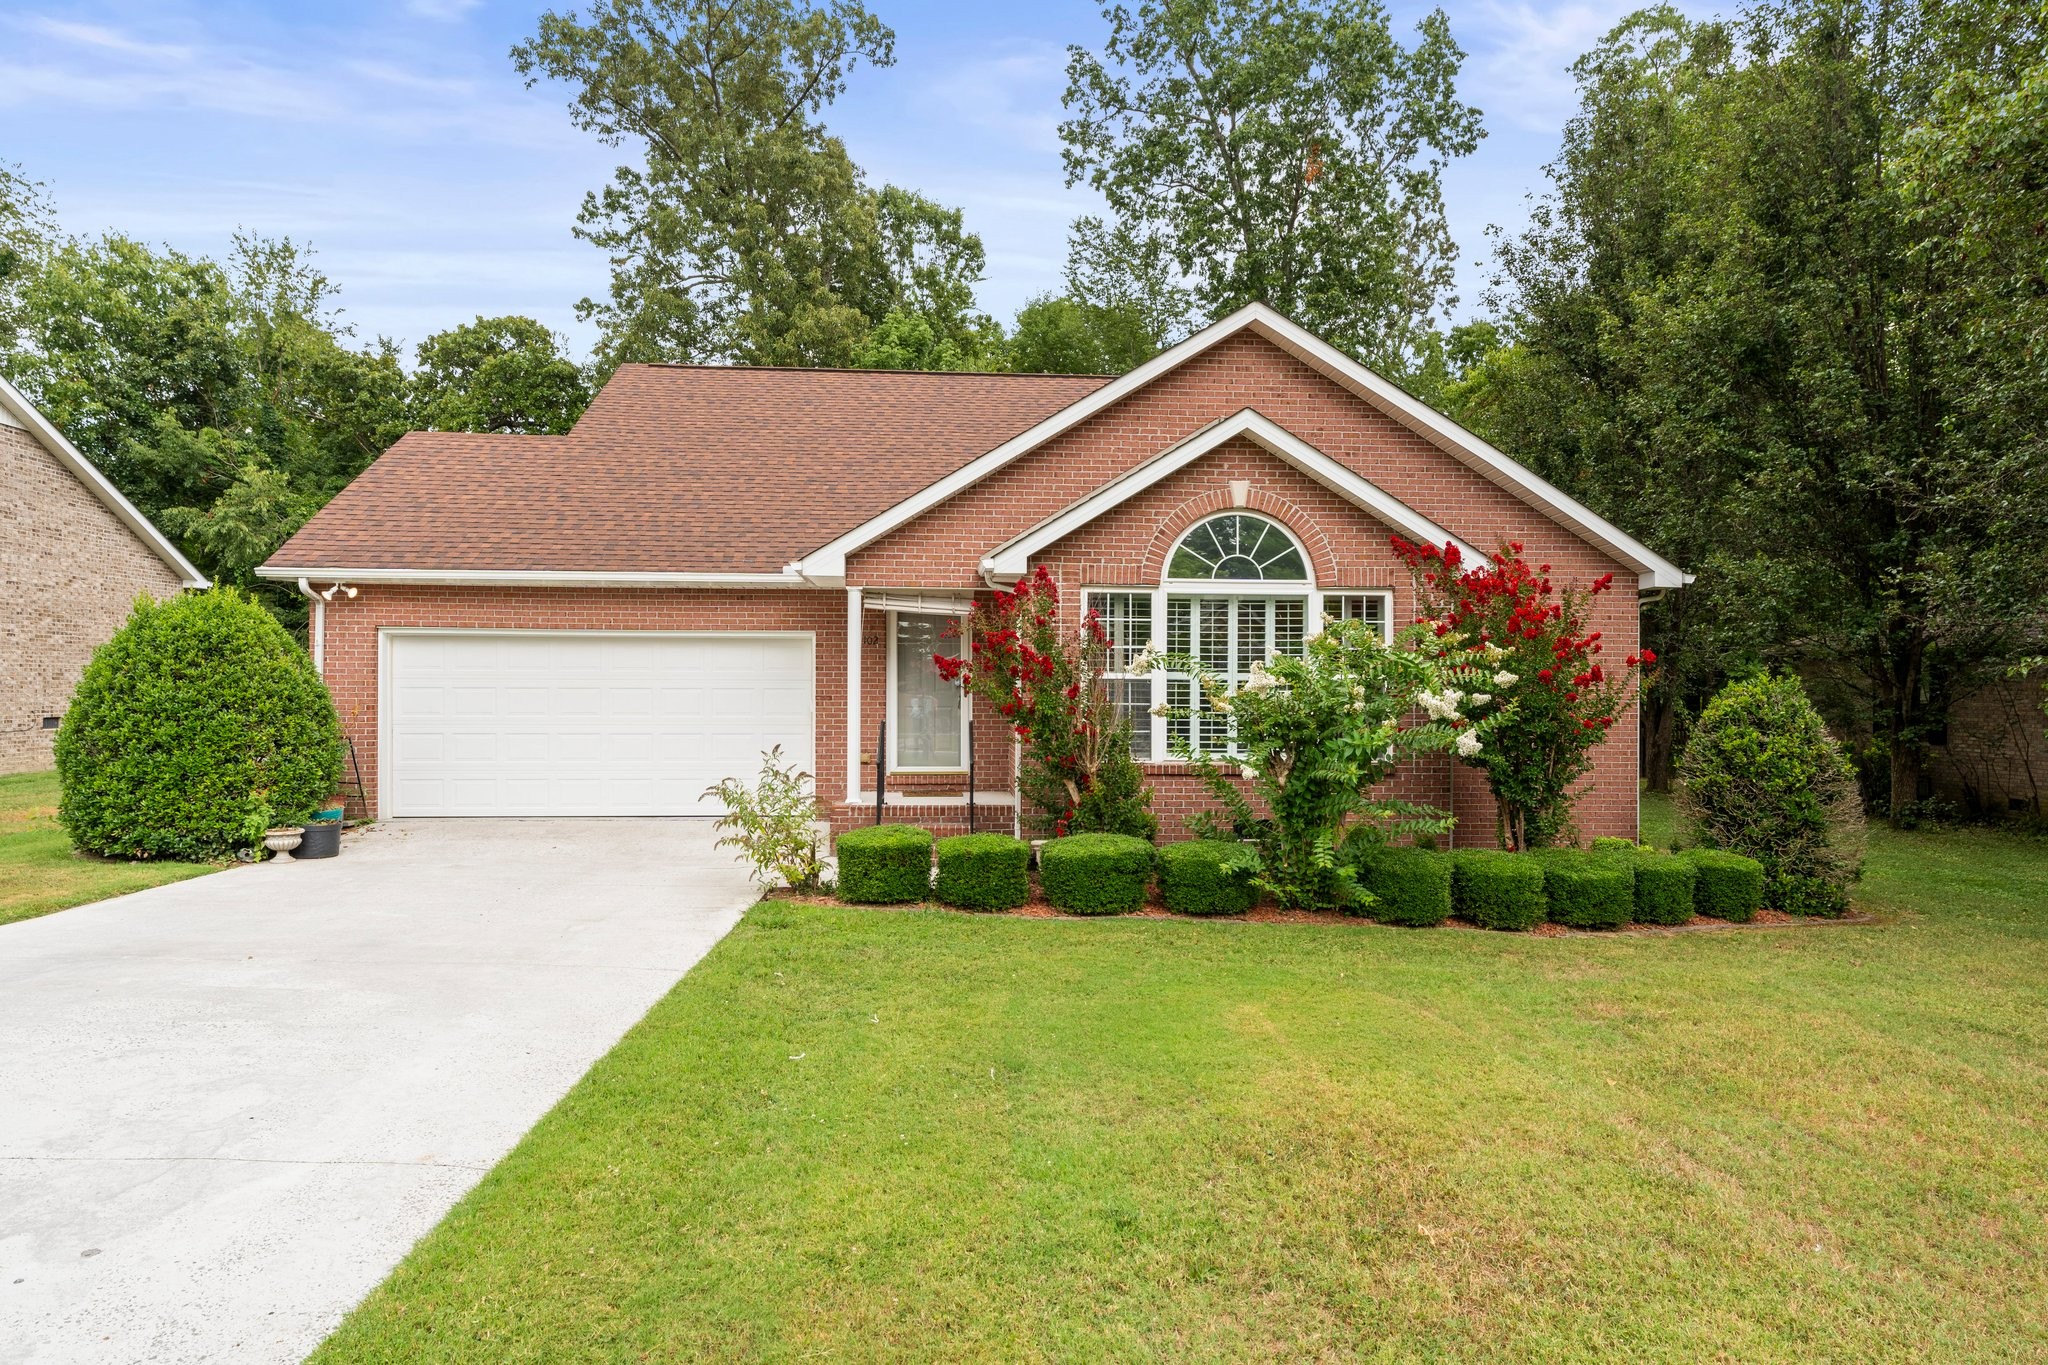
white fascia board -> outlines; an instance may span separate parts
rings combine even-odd
[[[28,431],[97,498],[191,588],[204,590],[212,584],[93,464],[8,381],[0,377],[0,411],[9,419],[8,423]]]
[[[1205,428],[994,551],[981,562],[984,574],[994,580],[1027,574],[1031,557],[1238,436],[1246,436],[1280,459],[1343,496],[1416,542],[1439,546],[1455,542],[1467,556],[1478,558],[1478,552],[1420,513],[1249,407]]]
[[[563,587],[589,586],[744,588],[802,588],[814,585],[786,571],[753,573],[514,570],[464,570],[264,566],[254,572],[265,580],[292,581],[305,579],[327,583]]]
[[[1357,392],[1492,481],[1638,571],[1640,590],[1674,589],[1692,582],[1694,578],[1500,450],[1292,321],[1260,305],[1252,305],[1264,315],[1255,321],[1260,333],[1326,376]]]
[[[844,578],[846,556],[911,520],[1040,445],[1126,397],[1241,329],[1249,321],[1250,307],[1210,325],[1148,361],[1048,417],[952,473],[805,556],[796,567],[808,578]]]
[[[1500,451],[1266,305],[1255,302],[1210,325],[1143,364],[806,556],[797,566],[806,578],[821,582],[844,582],[846,556],[894,529],[1240,331],[1250,328],[1329,378],[1356,393],[1546,515],[1578,533],[1637,570],[1640,589],[1677,588],[1693,578]]]

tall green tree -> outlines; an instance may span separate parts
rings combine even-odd
[[[893,61],[893,32],[854,0],[598,0],[585,14],[545,12],[533,37],[513,48],[512,59],[530,84],[547,77],[570,86],[572,120],[610,146],[630,142],[645,151],[641,164],[620,166],[607,187],[586,197],[575,231],[609,255],[613,274],[608,299],[581,301],[578,313],[602,329],[599,367],[649,359],[842,366],[854,359],[870,329],[893,312],[915,313],[941,338],[967,350],[986,323],[970,311],[984,262],[980,240],[964,230],[959,212],[897,187],[872,188],[819,118],[861,61],[884,67]]]
[[[1926,141],[1960,72],[2020,70],[2040,37],[1889,0],[1759,5],[1728,23],[1694,24],[1667,8],[1635,14],[1576,65],[1582,100],[1530,230],[1501,246],[1513,347],[1484,363],[1461,397],[1467,419],[1702,578],[1651,615],[1652,639],[1686,691],[1652,700],[1675,709],[1756,661],[1799,667],[1838,716],[1873,735],[1891,809],[1900,813],[1916,798],[1926,746],[1954,697],[2000,670],[2041,631],[2048,497],[2037,427],[1997,419],[2025,401],[2028,336],[1998,316],[2016,250],[1973,278],[1950,241],[1959,208],[1945,196],[1914,198],[1900,180],[1900,156]],[[1950,171],[1981,187],[1989,172],[1959,153]],[[2010,402],[1984,402],[1987,381],[2011,376]]]
[[[0,162],[0,351],[13,348],[15,335],[21,325],[20,291],[55,237],[54,219],[43,184],[28,179],[20,166]]]
[[[95,241],[66,241],[47,252],[23,284],[17,345],[0,356],[8,374],[119,488],[219,581],[255,587],[289,620],[298,614],[287,593],[253,583],[253,567],[406,429],[405,379],[391,342],[353,347],[333,307],[334,287],[303,248],[289,241],[240,236],[227,262],[220,263],[110,235]]]
[[[1159,349],[1160,339],[1135,307],[1098,305],[1067,295],[1045,294],[1032,299],[1019,311],[1008,344],[1008,368],[1018,372],[1085,374],[1121,374],[1150,358]]]
[[[541,323],[523,316],[480,317],[431,336],[419,344],[410,387],[414,420],[425,429],[520,434],[558,434],[568,431],[591,400],[590,382],[582,367],[566,355],[563,340]]]
[[[1401,375],[1413,365],[1449,303],[1455,252],[1444,211],[1440,177],[1449,160],[1472,152],[1482,134],[1479,111],[1459,98],[1454,85],[1463,56],[1440,9],[1422,19],[1414,46],[1401,47],[1378,0],[1144,0],[1134,9],[1114,2],[1103,9],[1111,30],[1100,54],[1071,47],[1062,133],[1068,184],[1085,182],[1104,196],[1138,275],[1160,260],[1172,264],[1196,314],[1214,317],[1248,301],[1265,300],[1376,367]],[[1078,239],[1099,256],[1104,237]]]

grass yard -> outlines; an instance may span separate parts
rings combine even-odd
[[[1547,939],[1464,931],[1137,920],[1078,921],[763,905],[637,1026],[344,1324],[317,1362],[727,1360],[2006,1360],[2048,1358],[2048,844],[1983,833],[1878,834],[1861,899],[1879,925]]]
[[[0,925],[218,870],[214,865],[170,862],[122,862],[78,855],[55,817],[60,793],[55,772],[0,776]]]

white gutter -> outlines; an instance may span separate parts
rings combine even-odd
[[[372,584],[382,583],[451,586],[532,586],[555,587],[598,586],[744,588],[798,588],[815,586],[794,572],[706,572],[406,569],[335,567],[289,567],[265,565],[255,573],[266,580],[287,581],[310,578]]]

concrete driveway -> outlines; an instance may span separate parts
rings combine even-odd
[[[0,928],[0,1362],[291,1361],[301,1358],[619,1037],[734,924],[752,896],[746,877],[703,821],[402,821],[348,837],[340,859],[247,866]]]

